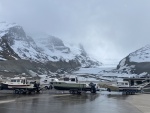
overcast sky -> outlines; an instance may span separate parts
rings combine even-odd
[[[27,30],[29,31],[34,29],[43,32],[56,36],[66,41],[71,42],[82,43],[87,51],[90,55],[105,63],[109,61],[119,61],[130,53],[150,43],[150,0],[0,0],[0,21],[14,22],[23,26]]]

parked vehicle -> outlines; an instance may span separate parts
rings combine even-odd
[[[89,83],[85,83],[79,82],[77,77],[73,76],[69,77],[64,77],[63,80],[55,82],[53,82],[53,85],[56,90],[67,90],[72,94],[76,94],[74,93],[80,94],[82,91],[87,92],[85,91],[90,91],[92,93],[96,93],[97,90],[98,92],[98,88],[97,84],[91,83],[93,82]]]
[[[37,82],[32,83],[28,82],[26,78],[24,77],[14,77],[16,78],[11,78],[11,80],[6,82],[1,83],[1,88],[3,89],[7,89],[14,90],[14,93],[19,94],[28,93],[35,92],[39,92],[40,90],[39,84],[35,83]]]
[[[141,87],[139,86],[130,86],[129,82],[127,81],[118,81],[116,82],[112,82],[108,83],[102,82],[104,83],[100,83],[100,86],[104,88],[107,88],[107,91],[111,92],[112,91],[117,91],[122,92],[126,94],[134,94],[140,92],[141,92]]]
[[[52,89],[53,87],[53,82],[55,82],[59,80],[56,78],[52,78],[49,76],[47,76],[40,79],[40,85],[46,89]]]

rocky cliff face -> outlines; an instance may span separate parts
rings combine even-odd
[[[1,22],[0,25],[0,71],[10,72],[21,73],[29,73],[29,71],[33,71],[37,73],[44,74],[51,72],[51,71],[56,72],[58,69],[61,70],[69,71],[75,69],[79,67],[92,67],[101,65],[101,63],[95,60],[93,60],[88,56],[83,47],[84,46],[72,46],[63,42],[62,40],[56,37],[48,35],[46,35],[28,36],[25,32],[22,27],[16,24],[9,24],[5,22]],[[37,40],[32,40],[35,39]]]
[[[121,60],[117,67],[117,69],[127,73],[133,73],[138,74],[145,73],[145,75],[149,75],[150,73],[150,45],[146,45],[145,47],[140,48],[140,49],[135,51],[135,52],[129,54],[128,56]]]

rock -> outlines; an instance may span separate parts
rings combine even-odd
[[[63,69],[63,72],[67,71],[69,72],[80,67],[92,67],[101,65],[101,63],[97,61],[90,58],[84,49],[83,45],[73,47],[73,46],[68,45],[58,38],[53,36],[47,35],[29,36],[26,34],[22,27],[16,24],[9,24],[5,22],[1,22],[0,25],[0,71],[8,70],[8,72],[17,73],[25,73],[30,74],[29,71],[30,70],[36,73],[41,74],[46,74],[50,72],[50,71],[55,72],[59,69]]]
[[[117,66],[117,69],[124,72],[129,73],[136,74],[140,74],[144,72],[147,72],[147,74],[150,74],[150,45],[146,45],[145,47],[140,48],[140,49],[135,51],[135,52],[129,54],[128,56],[121,60]]]

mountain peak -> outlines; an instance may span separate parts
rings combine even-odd
[[[22,27],[14,23],[10,24],[5,22],[1,22],[0,25],[0,71],[4,73],[6,69],[8,71],[6,72],[25,73],[30,74],[31,71],[35,72],[39,74],[47,74],[51,72],[57,72],[58,70],[70,72],[80,67],[92,67],[99,66],[102,64],[101,63],[97,61],[90,58],[84,49],[84,47],[80,45],[81,46],[74,45],[74,46],[67,43],[62,40],[61,39],[54,36],[48,35],[44,33],[37,32],[36,34],[32,32],[33,35],[29,35],[24,31]]]
[[[144,72],[146,72],[150,74],[150,68],[149,70],[150,64],[150,46],[149,44],[131,53],[123,59],[121,60],[117,67],[117,69],[124,71],[122,72],[131,73],[140,74]]]
[[[13,27],[18,26],[17,24],[13,23],[10,24],[6,22],[0,22],[0,37],[4,36],[7,32],[8,34],[9,29]]]
[[[26,35],[22,27],[18,25],[15,23],[0,22],[0,37],[2,37],[6,35],[7,35],[8,38],[12,40],[12,39],[21,40],[26,40]]]
[[[132,62],[150,62],[150,45],[149,44],[137,50],[129,55],[131,63]]]
[[[51,43],[55,46],[64,46],[64,44],[62,40],[58,38],[53,36],[49,36],[48,38]]]
[[[5,40],[5,42],[9,47],[9,49],[6,49],[6,46],[5,49],[5,50],[9,51],[13,51],[13,54],[18,58],[22,59],[27,60],[38,62],[46,62],[50,61],[57,62],[64,60],[62,61],[68,62],[74,60],[80,62],[81,65],[84,64],[84,66],[88,67],[91,65],[98,64],[96,63],[98,62],[94,63],[95,61],[91,62],[93,61],[88,56],[85,51],[83,47],[84,46],[77,47],[67,46],[61,39],[54,36],[48,35],[47,34],[38,32],[39,33],[34,33],[31,35],[27,35],[21,26],[18,25],[14,23],[10,24],[5,22],[1,22],[0,25],[1,26],[0,28],[1,40]],[[1,50],[2,52],[4,49],[4,48]],[[4,58],[7,60],[7,57]]]

